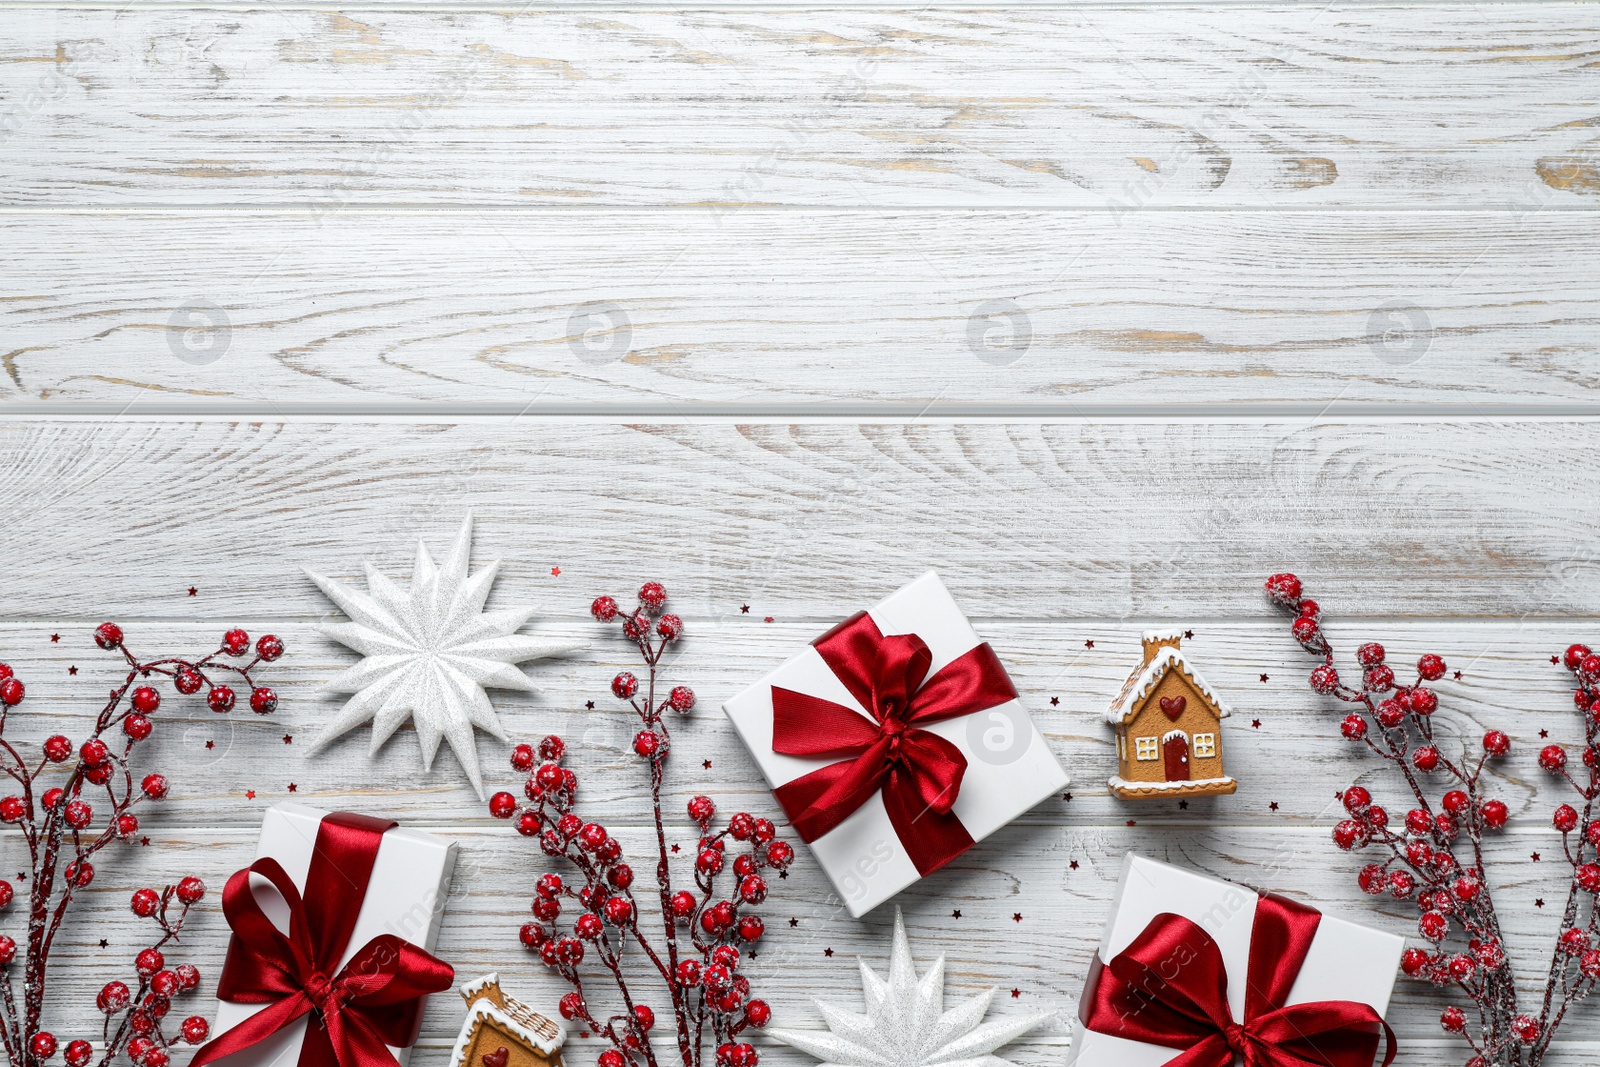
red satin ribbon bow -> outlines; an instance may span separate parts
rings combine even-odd
[[[1229,1067],[1237,1058],[1247,1067],[1371,1067],[1381,1032],[1387,1044],[1381,1067],[1389,1066],[1397,1052],[1394,1034],[1379,1014],[1366,1004],[1350,1001],[1323,1001],[1284,1006],[1320,922],[1320,913],[1279,896],[1264,894],[1259,898],[1250,944],[1243,1023],[1234,1021],[1227,1000],[1227,976],[1220,949],[1206,931],[1188,919],[1169,913],[1158,914],[1128,948],[1105,965],[1094,963],[1080,1006],[1080,1019],[1090,1031],[1185,1051],[1163,1067]]]
[[[388,1046],[407,1047],[415,1040],[425,995],[449,988],[455,975],[450,965],[391,933],[374,937],[335,972],[352,934],[369,882],[382,834],[396,823],[345,813],[333,813],[321,821],[306,882],[308,894],[304,899],[278,862],[268,857],[231,876],[223,892],[223,910],[233,934],[217,993],[221,1000],[270,1005],[201,1047],[190,1064],[198,1067],[256,1044],[311,1013],[317,1016],[306,1029],[298,1060],[299,1067],[398,1067]],[[268,879],[288,904],[290,916],[288,936],[280,932],[262,911],[249,885],[252,872]]]
[[[1017,693],[989,644],[982,643],[927,678],[933,658],[927,644],[914,634],[884,636],[865,611],[844,621],[813,644],[828,666],[872,717],[870,721],[855,710],[821,698],[773,686],[774,752],[799,757],[838,757],[837,761],[776,788],[775,794],[801,838],[809,843],[830,832],[880,790],[891,825],[922,875],[935,871],[975,843],[951,810],[960,791],[967,760],[953,743],[916,725],[970,714],[1014,700]]]

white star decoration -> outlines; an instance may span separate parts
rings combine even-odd
[[[324,684],[325,691],[354,694],[311,744],[312,752],[365,722],[372,721],[372,754],[409,718],[414,722],[421,746],[424,770],[430,769],[442,739],[448,741],[481,800],[484,792],[474,738],[474,726],[504,741],[508,739],[485,693],[485,687],[538,691],[516,664],[576,650],[583,644],[537,638],[515,632],[535,614],[532,608],[505,608],[485,612],[483,607],[500,565],[497,559],[468,577],[472,518],[466,518],[441,567],[437,567],[420,540],[410,587],[404,590],[366,562],[367,595],[307,570],[306,574],[352,621],[318,627],[320,632],[366,657]]]
[[[897,907],[890,965],[887,982],[860,961],[867,1013],[860,1016],[820,1001],[816,1002],[830,1033],[769,1029],[770,1036],[825,1061],[821,1067],[1010,1067],[1010,1062],[992,1054],[994,1050],[1055,1017],[1053,1011],[982,1023],[996,990],[981,992],[947,1012],[943,1010],[944,957],[940,957],[919,981],[915,971],[901,915]]]

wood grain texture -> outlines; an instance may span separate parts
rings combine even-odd
[[[1592,403],[1600,268],[1587,213],[1146,212],[1118,220],[1106,214],[930,212],[649,213],[568,211],[502,214],[393,212],[0,215],[4,387],[12,400],[93,401],[136,413],[140,404],[247,400],[263,406],[497,402],[512,413],[568,405],[757,404],[889,403],[959,412],[985,404],[1069,414],[1109,403],[1144,412],[1198,402],[1311,405],[1357,401],[1471,405]]]
[[[1140,7],[972,10],[709,12],[542,10],[475,12],[271,9],[113,10],[12,9],[0,56],[0,204],[49,206],[455,204],[510,206],[707,206],[725,214],[751,205],[1090,208],[1130,214],[1144,207],[1481,207],[1518,212],[1594,205],[1596,88],[1587,73],[1600,49],[1590,4],[1188,8],[1152,17]]]
[[[6,525],[13,619],[202,613],[220,621],[259,614],[263,602],[306,616],[329,610],[297,569],[312,562],[332,575],[359,576],[362,558],[384,552],[403,570],[416,535],[444,544],[468,510],[479,516],[477,552],[507,559],[506,583],[573,615],[599,590],[625,591],[647,574],[669,583],[683,612],[718,618],[748,602],[756,616],[833,622],[932,566],[974,617],[1034,619],[1260,618],[1262,576],[1291,566],[1323,590],[1330,610],[1415,618],[1588,618],[1600,595],[1592,528],[1600,429],[1590,422],[1486,422],[1034,425],[728,425],[580,426],[511,421],[424,425],[377,423],[11,423],[0,427],[0,493]]]

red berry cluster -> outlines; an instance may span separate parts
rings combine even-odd
[[[1443,677],[1447,669],[1441,657],[1428,653],[1417,660],[1416,681],[1402,685],[1377,642],[1358,647],[1359,687],[1341,681],[1316,601],[1304,597],[1298,577],[1279,573],[1266,580],[1267,595],[1295,616],[1290,629],[1303,648],[1324,660],[1309,674],[1312,690],[1360,707],[1342,719],[1341,734],[1392,764],[1404,779],[1412,805],[1398,822],[1360,785],[1342,791],[1347,815],[1331,831],[1336,847],[1348,851],[1377,845],[1388,855],[1360,869],[1358,883],[1367,894],[1413,901],[1419,909],[1418,932],[1430,947],[1404,950],[1402,972],[1440,986],[1458,985],[1476,1008],[1477,1025],[1471,1034],[1467,1013],[1455,1005],[1442,1011],[1443,1030],[1463,1036],[1475,1051],[1467,1066],[1508,1065],[1538,1067],[1569,1008],[1592,991],[1600,974],[1600,923],[1594,903],[1600,884],[1600,824],[1591,821],[1592,806],[1600,791],[1600,656],[1579,644],[1568,649],[1563,662],[1578,680],[1576,703],[1584,716],[1586,783],[1580,784],[1570,775],[1565,748],[1546,745],[1537,757],[1540,767],[1571,782],[1584,802],[1582,813],[1567,803],[1557,807],[1552,818],[1574,872],[1560,934],[1557,939],[1538,1015],[1518,1011],[1516,986],[1483,867],[1483,834],[1504,828],[1511,812],[1503,800],[1483,797],[1483,772],[1489,760],[1510,756],[1510,736],[1494,728],[1482,735],[1480,751],[1447,758],[1435,742],[1432,717],[1440,701],[1429,684]],[[1428,779],[1436,774],[1445,780],[1436,801]],[[1458,858],[1457,848],[1470,848],[1470,858]]]
[[[12,969],[20,947],[13,937],[0,934],[0,1033],[11,1067],[38,1067],[57,1053],[57,1038],[41,1026],[50,949],[77,892],[91,885],[96,873],[91,858],[113,841],[132,839],[139,832],[138,804],[167,797],[170,785],[163,774],[148,773],[136,782],[129,761],[135,746],[151,737],[162,695],[153,686],[138,683],[156,676],[169,677],[180,694],[190,695],[208,686],[207,704],[216,712],[229,712],[235,703],[234,688],[213,680],[235,675],[249,690],[251,708],[264,715],[277,708],[274,690],[253,684],[252,670],[283,655],[283,642],[268,634],[255,643],[255,657],[244,666],[219,661],[220,656],[243,658],[251,649],[244,630],[228,630],[217,651],[198,659],[168,658],[142,662],[125,647],[122,628],[108,621],[93,632],[100,649],[121,652],[129,668],[120,686],[113,688],[88,737],[78,746],[62,734],[45,738],[39,760],[31,764],[4,734],[10,712],[25,700],[25,687],[9,666],[0,663],[0,770],[20,786],[20,792],[0,797],[0,822],[19,829],[32,860],[21,998],[14,995]],[[102,1067],[124,1050],[139,1067],[167,1067],[171,1043],[161,1029],[173,996],[195,989],[200,974],[190,965],[167,968],[160,947],[177,937],[190,906],[202,899],[206,888],[198,878],[188,877],[159,894],[149,888],[136,891],[130,904],[136,914],[159,924],[163,937],[136,957],[137,990],[118,980],[104,986],[96,1002],[106,1017],[99,1056]],[[97,1054],[87,1040],[72,1040],[62,1050],[67,1067],[85,1067]],[[195,1044],[206,1039],[206,1020],[194,1015],[179,1026],[182,1040]],[[16,896],[12,884],[0,879],[0,909],[8,908]],[[105,822],[98,828],[93,794],[104,790]],[[64,774],[59,783],[43,787],[46,777]]]
[[[624,617],[613,597],[599,597],[590,607],[595,618],[606,623],[622,618],[623,635],[638,647],[649,673],[644,685],[630,672],[619,673],[611,683],[613,695],[629,704],[643,725],[632,742],[635,753],[649,764],[656,845],[656,889],[664,938],[653,944],[641,927],[641,909],[634,893],[635,871],[624,859],[622,844],[599,823],[584,821],[574,810],[579,779],[562,764],[567,748],[559,737],[547,737],[537,746],[517,745],[511,753],[512,768],[528,774],[522,803],[510,792],[497,792],[488,803],[493,817],[511,820],[519,833],[538,839],[545,854],[568,859],[583,877],[577,886],[553,872],[540,877],[532,905],[534,919],[521,927],[520,940],[574,987],[560,1002],[560,1014],[606,1036],[612,1045],[598,1056],[599,1067],[658,1067],[648,1035],[657,1022],[654,1008],[635,999],[621,965],[626,948],[635,945],[664,985],[673,1010],[683,1067],[701,1067],[703,1040],[709,1025],[718,1067],[755,1067],[759,1058],[754,1046],[738,1038],[749,1027],[764,1027],[772,1015],[767,1002],[750,997],[750,980],[739,972],[745,951],[765,934],[762,918],[749,910],[766,900],[768,870],[784,871],[794,858],[794,848],[777,838],[773,822],[740,811],[714,831],[715,805],[709,797],[696,796],[687,805],[700,834],[694,862],[694,890],[673,888],[661,803],[663,770],[670,746],[665,713],[687,714],[694,705],[693,691],[679,685],[658,701],[657,665],[666,647],[684,633],[680,617],[662,613],[667,595],[659,583],[647,582],[639,590],[640,607]],[[608,972],[622,1000],[622,1012],[600,1019],[589,1003],[579,966],[591,952]],[[734,879],[731,893],[717,892],[718,878],[726,872]],[[565,907],[573,914],[569,933],[559,923]],[[730,858],[729,842],[745,846]]]

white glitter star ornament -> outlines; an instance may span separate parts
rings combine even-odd
[[[821,1067],[1010,1067],[1010,1062],[992,1054],[994,1050],[1056,1017],[1053,1011],[982,1023],[995,993],[993,988],[969,998],[947,1012],[943,1008],[943,955],[920,980],[916,975],[901,915],[897,907],[888,979],[884,980],[860,961],[866,1008],[865,1016],[845,1011],[821,1001],[816,1002],[830,1033],[768,1029],[769,1036],[825,1061]]]
[[[482,609],[499,568],[498,559],[469,576],[472,519],[467,517],[441,566],[437,566],[420,540],[410,587],[404,590],[366,561],[367,595],[306,569],[306,574],[351,620],[318,628],[320,632],[365,657],[323,685],[326,691],[354,694],[311,744],[312,752],[369,720],[374,727],[369,752],[374,753],[410,718],[421,743],[424,772],[430,770],[441,741],[448,741],[481,800],[485,796],[475,744],[474,727],[508,741],[484,688],[538,691],[517,664],[567,653],[583,647],[582,643],[550,640],[516,633],[536,612],[531,608]]]

